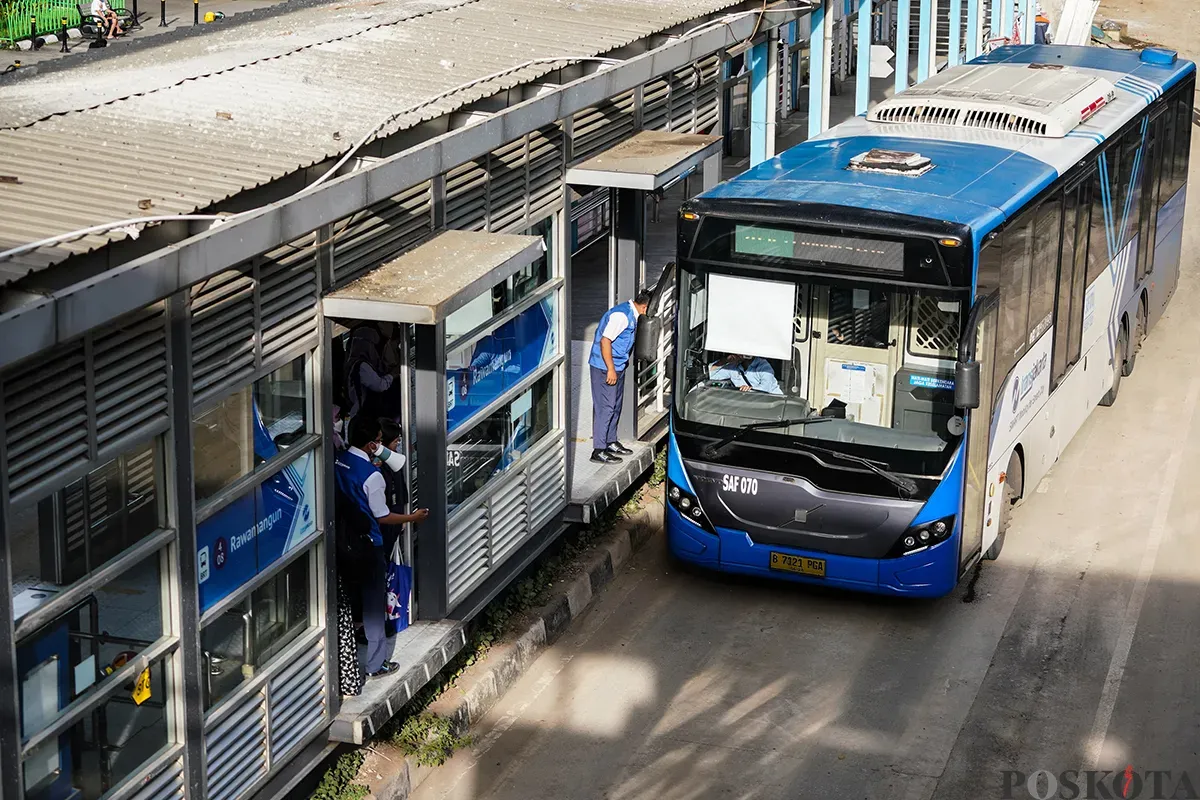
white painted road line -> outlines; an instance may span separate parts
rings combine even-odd
[[[1163,472],[1163,481],[1139,570],[1122,621],[1117,642],[1102,691],[1084,760],[1084,770],[1097,770],[1118,695],[1144,601],[1160,547],[1167,529],[1167,521],[1181,468],[1184,451],[1190,441],[1191,429],[1200,395],[1200,378],[1194,378],[1189,388],[1184,405],[1184,427],[1169,457]]]

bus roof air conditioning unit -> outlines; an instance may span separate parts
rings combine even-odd
[[[872,122],[956,127],[1049,138],[1061,138],[1116,98],[1116,88],[1108,80],[1058,65],[1035,64],[1021,65],[988,64],[959,66],[946,70],[876,106],[868,114]]]

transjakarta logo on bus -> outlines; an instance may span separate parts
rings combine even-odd
[[[1022,400],[1028,396],[1038,382],[1038,378],[1045,372],[1049,364],[1049,353],[1043,353],[1024,376],[1020,377],[1013,382],[1012,400],[1011,400],[1013,419],[1009,425],[1010,430],[1019,418],[1018,409]]]

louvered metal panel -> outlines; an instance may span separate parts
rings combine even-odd
[[[207,760],[207,800],[236,800],[268,771],[266,700],[261,690],[244,699],[244,705],[216,723],[205,737]]]
[[[566,495],[565,449],[561,447],[552,447],[530,466],[528,487],[531,528],[536,531],[562,508]]]
[[[487,573],[489,565],[488,540],[488,512],[486,506],[477,506],[457,513],[451,521],[448,532],[448,589],[451,605],[456,602]]]
[[[44,494],[66,484],[62,467],[88,460],[111,458],[141,434],[149,436],[166,428],[168,379],[165,318],[162,304],[156,304],[43,355],[0,377],[0,396],[4,411],[3,446],[7,448],[9,486],[14,502],[33,494]]]
[[[317,646],[303,653],[283,671],[271,680],[269,693],[270,703],[271,764],[278,765],[311,733],[324,722],[326,711],[326,688],[324,682],[325,647],[323,638]]]
[[[715,55],[699,62],[701,79],[700,86],[696,94],[692,133],[713,133],[719,121],[720,97],[720,78],[721,60]]]
[[[117,438],[149,423],[167,424],[168,380],[164,306],[157,304],[135,315],[121,327],[107,330],[95,336],[93,347],[97,435],[99,457],[113,456],[108,447]]]
[[[146,781],[142,787],[132,794],[127,796],[127,800],[172,800],[185,797],[184,786],[183,764],[181,760],[173,761],[164,769]]]
[[[479,497],[455,510],[449,522],[448,563],[448,591],[451,608],[465,597],[566,505],[565,466],[565,441],[562,431],[554,431],[535,445],[520,462]]]
[[[317,309],[319,293],[316,252],[316,235],[308,235],[300,240],[268,254],[258,267],[260,327],[262,352],[261,361],[267,362],[277,355],[300,343],[317,335]]]
[[[251,275],[236,269],[223,272],[191,289],[192,316],[193,388],[196,403],[222,392],[228,387],[249,383],[255,368],[255,318],[254,281]]]
[[[577,162],[605,150],[631,135],[634,130],[635,97],[632,90],[578,113],[573,117],[572,130],[572,159]]]
[[[495,232],[504,231],[524,220],[526,207],[527,149],[526,138],[518,140],[494,151],[488,156],[488,213],[487,230]]]
[[[445,224],[448,229],[457,230],[483,230],[487,223],[487,157],[453,168],[445,177]]]
[[[433,232],[430,182],[425,182],[404,192],[354,215],[336,226],[333,250],[334,284],[341,285],[390,260],[430,238]]]
[[[670,119],[670,80],[666,77],[658,77],[643,85],[642,116],[642,129],[661,130],[666,130]]]
[[[80,341],[58,350],[17,373],[5,376],[3,390],[9,485],[11,494],[18,495],[26,487],[50,475],[72,461],[88,456],[87,376],[85,368],[84,343]]]
[[[564,139],[561,127],[557,124],[542,129],[529,135],[529,166],[528,189],[529,201],[527,222],[531,225],[557,211],[563,204],[564,150]]]
[[[514,481],[491,498],[490,521],[490,536],[491,558],[493,565],[500,563],[530,535],[527,489],[527,473],[520,480]]]
[[[702,74],[697,65],[692,64],[672,73],[670,77],[670,117],[669,130],[689,133],[693,130],[696,98],[699,90]]]

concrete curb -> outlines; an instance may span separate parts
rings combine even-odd
[[[516,639],[494,647],[483,661],[466,672],[453,687],[429,707],[428,711],[451,720],[458,734],[466,733],[472,723],[477,723],[525,673],[531,664],[569,628],[570,624],[582,614],[636,552],[640,550],[662,524],[663,508],[661,498],[655,497],[634,515],[622,520],[584,564],[584,571],[555,588],[555,596],[533,615],[533,620]],[[423,767],[391,746],[380,743],[369,747],[357,781],[369,785],[368,800],[406,800],[435,768]]]

